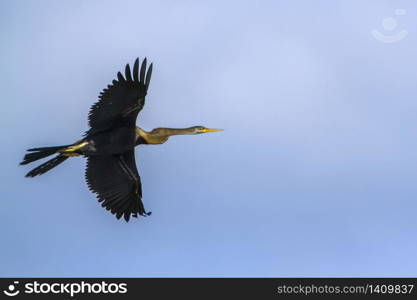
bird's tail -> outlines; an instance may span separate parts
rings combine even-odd
[[[25,165],[43,158],[47,157],[56,153],[60,153],[60,154],[51,159],[32,170],[26,174],[26,177],[32,177],[43,174],[55,167],[64,161],[70,156],[69,153],[61,154],[60,152],[64,151],[75,144],[70,145],[56,146],[52,147],[48,147],[32,148],[27,150],[29,153],[24,156],[23,160],[19,165]]]
[[[65,156],[61,154],[60,154],[42,164],[29,172],[24,176],[29,177],[34,177],[38,175],[41,175],[45,173],[58,165],[64,161],[69,158],[69,156]]]

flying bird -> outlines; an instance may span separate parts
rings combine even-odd
[[[88,116],[89,128],[81,139],[71,144],[59,146],[30,148],[20,164],[24,165],[52,155],[56,156],[27,173],[25,177],[33,177],[44,174],[71,157],[84,156],[87,160],[85,176],[88,187],[96,196],[101,205],[113,214],[119,219],[123,216],[127,223],[131,217],[146,216],[152,214],[145,210],[142,200],[142,189],[140,177],[136,166],[134,150],[136,146],[146,144],[156,145],[165,143],[173,135],[193,135],[211,132],[221,131],[221,129],[212,129],[200,126],[179,129],[169,128],[156,128],[151,131],[147,131],[135,125],[138,114],[143,108],[148,90],[153,68],[152,63],[147,69],[147,61],[145,57],[139,69],[139,59],[135,60],[132,72],[128,63],[123,76],[121,72],[117,72],[117,78],[100,93],[99,99],[91,108]]]

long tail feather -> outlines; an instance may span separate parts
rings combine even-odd
[[[28,153],[24,156],[23,161],[19,164],[21,165],[25,165],[27,164],[46,157],[54,154],[58,151],[66,148],[73,145],[74,144],[69,144],[71,145],[67,145],[48,147],[41,147],[28,149],[27,151],[31,152],[29,153]]]
[[[76,144],[67,145],[48,147],[41,147],[28,149],[29,153],[24,156],[23,161],[19,164],[25,165],[38,160],[54,154],[74,145]],[[32,177],[43,174],[61,163],[66,160],[70,156],[66,155],[62,155],[60,154],[55,157],[49,160],[27,173],[25,177]]]
[[[51,159],[32,170],[26,174],[26,177],[34,177],[38,175],[42,175],[43,174],[60,164],[67,159],[68,159],[68,156],[58,155],[57,156]]]
[[[72,146],[75,144],[70,144],[68,145],[57,146],[47,147],[41,147],[28,149],[27,151],[33,152],[34,151],[55,151],[55,152],[61,149],[66,148],[70,146]]]
[[[43,158],[44,158],[53,154],[57,152],[54,150],[48,150],[46,151],[42,151],[29,153],[25,155],[23,161],[19,164],[21,165],[25,165],[27,164]]]

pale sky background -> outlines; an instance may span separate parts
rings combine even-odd
[[[0,276],[246,276],[417,276],[417,5],[416,1],[305,0],[305,1],[0,1],[2,114],[0,120],[1,166],[0,253]],[[84,158],[71,159],[44,176],[28,179],[23,176],[33,166],[18,166],[26,148],[72,143],[87,129],[87,112],[101,91],[128,62],[132,63],[137,56],[154,61],[154,72],[146,105],[137,122],[145,129],[163,126],[180,127],[199,125],[225,129],[223,133],[173,138],[163,146],[144,146],[136,150],[138,168],[142,177],[145,207],[154,215],[129,222],[118,221],[100,206],[84,182]],[[395,43],[383,43],[371,35],[373,29],[394,37],[405,29],[409,35]],[[406,9],[406,15],[395,15],[395,9]]]

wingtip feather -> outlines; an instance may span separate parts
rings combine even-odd
[[[130,68],[129,64],[126,64],[125,71],[125,76],[127,81],[132,81],[131,71]]]
[[[120,82],[124,82],[125,80],[122,74],[120,73],[122,72],[118,72],[117,75],[118,79]]]
[[[138,82],[139,80],[138,76],[139,70],[139,58],[137,58],[134,63],[133,72],[134,81]]]
[[[140,73],[140,80],[143,84],[145,81],[145,76],[147,61],[147,59],[146,56],[142,63]]]
[[[146,76],[145,82],[146,90],[148,89],[150,83],[153,67],[153,63],[151,63],[148,69]]]

